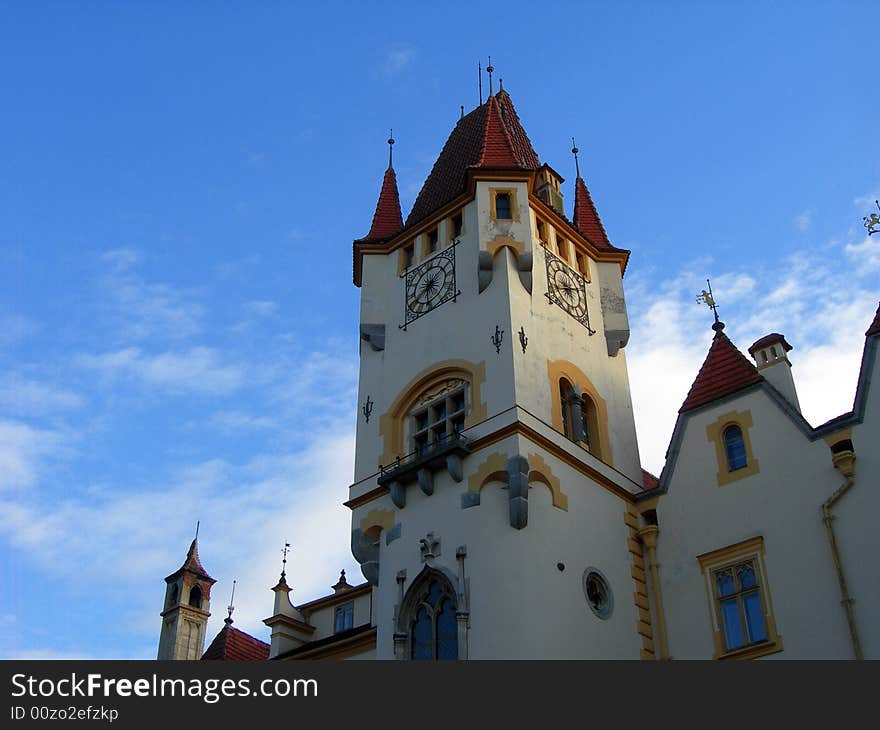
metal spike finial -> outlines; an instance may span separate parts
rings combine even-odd
[[[234,598],[235,592],[236,580],[233,580],[232,592],[230,600],[230,603],[227,608],[228,615],[224,622],[227,626],[231,626],[233,622],[232,616],[234,609]]]
[[[708,292],[705,288],[696,298],[697,303],[704,303],[713,311],[714,321],[712,329],[720,333],[725,327],[724,323],[720,321],[718,314],[717,307],[712,290],[710,281],[707,277],[707,282]]]
[[[460,105],[460,119],[464,117],[464,105]]]
[[[478,62],[478,77],[479,99],[479,106],[482,106],[482,69],[481,64],[482,63]]]
[[[286,576],[286,568],[287,556],[290,550],[290,542],[285,542],[282,552],[283,559],[282,562],[282,570],[281,574],[282,578]]]
[[[489,77],[489,96],[491,97],[493,93],[493,80],[492,75],[495,69],[491,61],[491,56],[489,56],[489,64],[486,69]]]
[[[390,129],[390,134],[389,138],[387,142],[389,146],[389,169],[393,167],[393,146],[395,143],[393,136],[393,129],[394,128]]]
[[[197,521],[196,531],[195,532],[195,536],[194,538],[197,542],[198,538],[200,525],[200,521]]]
[[[576,146],[574,137],[572,137],[572,148],[571,150],[574,156],[576,167],[576,177],[580,178],[579,166],[579,162],[578,158],[579,148]]]
[[[503,79],[499,77],[499,86],[500,90],[499,93],[504,91],[503,86]]]

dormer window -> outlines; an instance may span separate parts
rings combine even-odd
[[[497,219],[511,219],[511,202],[509,193],[497,193],[495,200],[495,211]]]

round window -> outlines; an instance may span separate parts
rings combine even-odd
[[[601,619],[607,619],[611,614],[613,607],[613,597],[609,583],[602,573],[595,568],[590,567],[584,572],[583,587],[588,605],[595,615]]]

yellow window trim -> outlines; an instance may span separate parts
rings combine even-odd
[[[490,220],[495,221],[499,220],[508,221],[513,221],[518,222],[520,219],[517,198],[517,188],[489,188],[490,203],[489,210]],[[511,218],[498,219],[496,213],[496,199],[498,194],[508,194],[510,198]]]
[[[773,605],[764,557],[765,553],[763,536],[758,536],[697,556],[704,579],[714,646],[714,658],[719,660],[738,659],[751,659],[783,651],[782,637],[778,635],[773,610]],[[767,637],[768,640],[731,650],[725,650],[723,622],[714,584],[714,573],[752,559],[756,565],[756,575]]]
[[[753,454],[749,431],[753,424],[753,420],[750,410],[743,411],[733,411],[722,414],[717,420],[706,427],[707,440],[715,445],[716,460],[718,469],[716,475],[717,485],[721,487],[739,480],[758,474],[760,470],[758,461]],[[726,451],[723,438],[724,432],[729,426],[738,425],[742,433],[746,455],[746,466],[729,472]]]

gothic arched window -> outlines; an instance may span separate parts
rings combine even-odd
[[[726,428],[723,433],[723,440],[727,460],[728,470],[730,472],[743,468],[747,466],[747,458],[745,445],[742,431],[740,427],[734,424]]]
[[[194,585],[190,591],[189,601],[189,605],[196,608],[201,608],[202,604],[202,590],[198,585]]]
[[[458,636],[454,595],[447,585],[435,577],[430,582],[417,608],[410,632],[411,650],[411,658],[415,660],[450,659],[454,660],[458,658]]]

